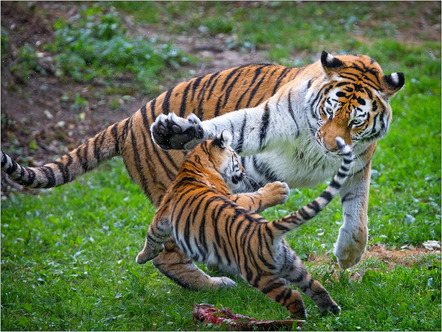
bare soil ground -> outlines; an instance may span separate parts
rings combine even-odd
[[[381,261],[388,264],[389,268],[393,268],[395,264],[402,265],[408,267],[410,266],[418,260],[420,256],[432,254],[436,255],[441,253],[440,248],[430,249],[425,248],[422,246],[412,247],[414,246],[407,246],[403,248],[395,249],[390,249],[383,245],[378,244],[374,244],[369,246],[364,254],[363,259],[374,256]],[[307,261],[324,262],[330,262],[333,260],[331,256],[327,255],[323,256],[318,256],[314,254],[309,254]]]
[[[396,265],[410,267],[415,264],[424,264],[426,255],[439,255],[439,260],[441,252],[440,248],[428,249],[421,246],[414,247],[412,246],[405,246],[401,248],[394,248],[390,249],[383,245],[377,244],[369,245],[365,253],[364,253],[361,261],[365,261],[369,259],[374,259],[385,263],[388,270],[394,270]],[[336,279],[340,278],[340,272],[341,270],[331,255],[318,255],[311,253],[306,260],[314,266],[327,266],[331,267],[330,277]],[[371,267],[367,269],[361,268],[359,263],[355,268],[350,269],[350,278],[354,280],[361,281],[367,270],[372,269]],[[434,266],[427,266],[426,268],[432,269]]]

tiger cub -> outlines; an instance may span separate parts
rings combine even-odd
[[[143,250],[137,255],[136,262],[140,265],[154,258],[164,250],[168,250],[168,241],[171,236],[180,249],[195,261],[207,263],[239,275],[251,285],[257,288],[266,295],[288,309],[293,317],[305,318],[306,314],[302,297],[300,293],[288,287],[287,282],[294,284],[315,302],[321,312],[330,311],[335,314],[340,313],[340,308],[330,296],[324,287],[310,276],[299,258],[282,236],[312,218],[328,204],[337,193],[346,179],[353,160],[353,151],[339,136],[336,141],[343,159],[340,169],[329,186],[325,189],[319,197],[297,211],[280,219],[269,222],[252,210],[261,210],[261,206],[286,201],[288,193],[287,186],[280,182],[272,183],[261,189],[259,194],[232,195],[228,188],[227,183],[234,185],[245,176],[236,154],[230,146],[233,137],[228,131],[224,131],[214,139],[205,141],[190,152],[183,164],[176,179],[168,189],[149,228]],[[222,280],[227,287],[236,284],[230,279],[223,276]]]

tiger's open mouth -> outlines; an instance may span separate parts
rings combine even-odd
[[[329,158],[335,158],[339,157],[339,149],[336,151],[331,151],[326,148],[323,143],[323,139],[319,139],[318,135],[316,133],[315,138],[315,142],[318,149],[319,147],[319,151]]]

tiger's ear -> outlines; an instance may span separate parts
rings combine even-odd
[[[212,141],[212,145],[220,147],[222,149],[224,149],[230,146],[232,141],[232,135],[229,131],[225,130],[224,130]]]
[[[393,95],[402,88],[405,82],[405,77],[403,73],[401,72],[396,72],[398,73],[393,73],[389,75],[384,75],[382,78],[382,91],[389,97]]]
[[[324,51],[322,51],[321,57],[321,61],[322,67],[326,75],[330,78],[333,76],[333,73],[338,72],[344,65],[344,63],[340,60],[332,55]]]

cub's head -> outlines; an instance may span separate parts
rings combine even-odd
[[[222,176],[228,187],[232,190],[237,187],[240,182],[245,178],[245,170],[239,161],[239,158],[235,151],[231,148],[232,136],[230,132],[225,130],[215,138],[206,142],[208,159],[218,173]]]
[[[354,146],[359,143],[371,143],[383,137],[388,130],[392,117],[391,107],[388,99],[403,87],[405,81],[403,73],[395,73],[388,75],[384,75],[379,64],[369,57],[361,55],[349,55],[335,56],[323,51],[320,63],[324,80],[315,88],[316,92],[311,95],[310,100],[311,111],[316,117],[314,127],[318,128],[315,134],[316,141],[322,147],[331,152],[337,152],[336,137],[341,136],[347,144]]]

